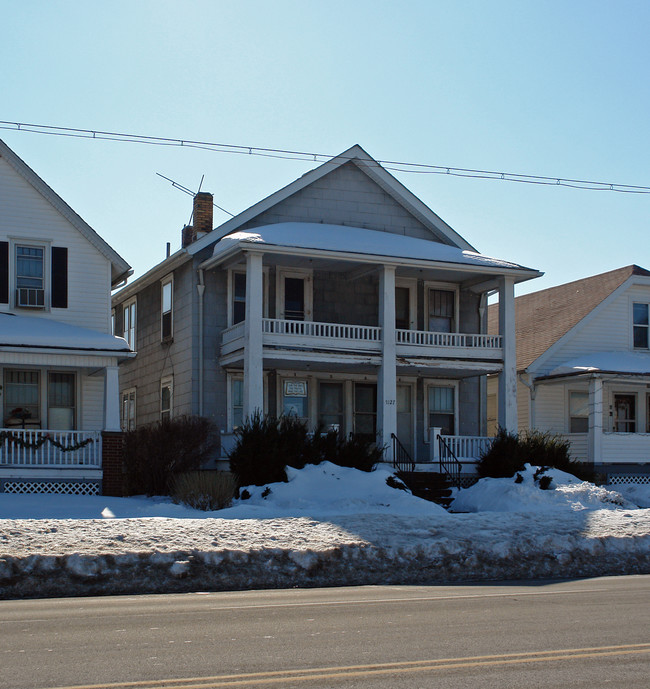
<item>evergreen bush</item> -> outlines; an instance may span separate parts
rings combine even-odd
[[[594,477],[593,471],[590,466],[571,459],[569,441],[559,435],[531,429],[520,434],[512,433],[500,428],[492,445],[481,457],[477,465],[477,470],[480,477],[492,477],[496,478],[511,477],[523,469],[525,464],[536,466],[557,468],[584,480],[592,481]]]
[[[274,417],[257,413],[236,430],[236,444],[229,456],[231,471],[235,476],[238,487],[249,485],[265,485],[269,483],[287,481],[285,466],[301,469],[308,464],[318,464],[324,460],[338,465],[370,472],[381,459],[383,451],[372,443],[355,437],[347,439],[334,432],[326,433],[321,425],[313,433],[309,433],[305,424],[294,416]]]
[[[206,418],[195,416],[182,416],[140,427],[125,433],[125,474],[127,494],[172,495],[174,478],[180,473],[197,470],[212,457],[217,447],[218,439],[212,422]]]

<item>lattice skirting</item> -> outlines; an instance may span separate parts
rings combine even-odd
[[[4,485],[4,492],[15,494],[54,494],[77,495],[100,495],[100,482],[91,480],[85,481],[39,481],[17,480],[5,480]]]
[[[610,474],[607,481],[607,485],[629,484],[648,485],[650,484],[650,474]]]
[[[479,478],[477,475],[460,475],[460,488],[468,488],[472,486],[478,482]]]

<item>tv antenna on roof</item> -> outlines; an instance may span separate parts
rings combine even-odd
[[[155,174],[171,183],[173,187],[193,197],[200,192],[204,179],[204,175],[202,176],[198,191],[195,192],[183,185],[160,173]],[[213,202],[214,207],[232,217],[235,215]],[[192,216],[190,216],[190,220],[188,224],[192,222]]]

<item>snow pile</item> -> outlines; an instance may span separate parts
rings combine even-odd
[[[539,490],[533,480],[534,468],[527,468],[519,485],[513,479],[485,480],[457,495],[454,506],[482,502],[484,511],[456,515],[387,485],[388,472],[378,471],[369,474],[324,464],[289,473],[289,483],[249,489],[251,497],[219,512],[199,512],[161,499],[66,496],[19,496],[0,494],[0,598],[308,586],[378,584],[430,584],[448,581],[586,576],[650,572],[650,510],[638,509],[619,495],[552,471],[554,490]]]
[[[486,478],[467,489],[456,491],[451,509],[460,512],[541,512],[545,513],[568,509],[574,511],[589,509],[614,509],[618,508],[635,509],[636,505],[623,497],[619,492],[610,490],[579,479],[572,475],[553,468],[545,470],[526,464],[524,469],[513,478]],[[540,489],[540,480],[543,475],[551,479],[548,490]]]
[[[219,512],[219,517],[228,518],[279,516],[289,517],[306,515],[316,517],[335,515],[386,513],[417,516],[434,515],[449,515],[444,508],[434,503],[415,498],[408,491],[392,488],[386,483],[393,472],[379,469],[369,473],[337,466],[329,462],[323,462],[318,465],[309,465],[300,470],[286,467],[288,482],[263,487],[249,486],[245,489],[251,498],[236,501],[233,507]]]

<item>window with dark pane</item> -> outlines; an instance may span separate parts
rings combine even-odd
[[[649,305],[642,303],[633,303],[633,340],[634,348],[645,349],[649,349],[649,329],[650,325],[649,314]]]
[[[428,389],[428,399],[429,427],[442,428],[442,435],[453,435],[455,431],[455,409],[454,388],[441,386],[430,386]]]
[[[232,306],[233,318],[233,325],[245,321],[246,293],[246,275],[243,273],[233,273],[233,302]]]
[[[428,321],[429,331],[434,332],[442,332],[449,333],[454,332],[455,326],[455,293],[452,291],[436,289],[429,289],[429,307]]]
[[[305,283],[303,278],[294,278],[286,277],[284,286],[285,288],[285,302],[284,309],[285,319],[303,321],[305,320],[305,291],[304,287]]]

